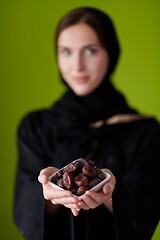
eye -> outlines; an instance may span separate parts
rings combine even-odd
[[[85,51],[87,55],[93,55],[97,53],[99,51],[96,49],[90,48],[92,49],[86,49],[86,51]]]
[[[68,49],[62,49],[58,51],[60,52],[58,53],[65,55],[63,56],[67,56],[71,55],[71,51]]]

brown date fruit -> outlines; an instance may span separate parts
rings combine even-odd
[[[98,178],[91,178],[89,181],[88,187],[89,186],[91,188],[95,186],[96,185],[102,181]]]
[[[73,172],[74,168],[74,167],[73,163],[70,163],[70,164],[66,166],[63,170],[63,173],[68,172]]]
[[[104,179],[105,179],[105,174],[99,169],[95,167],[95,165],[94,161],[90,160],[87,161],[81,158],[80,158],[73,162],[72,162],[62,169],[55,173],[51,180],[53,183],[64,189],[70,190],[74,195],[78,195],[79,196],[85,193],[85,191],[90,189],[92,188],[99,183]]]
[[[77,195],[79,196],[85,193],[89,188],[86,186],[80,186],[77,190]]]
[[[73,163],[73,172],[75,173],[81,171],[81,170],[83,166],[83,165],[80,161],[76,161],[78,162]]]
[[[93,160],[88,160],[87,162],[90,166],[94,167],[95,163]]]
[[[67,190],[68,189],[72,189],[74,186],[74,177],[72,173],[70,172],[65,172],[63,175],[63,183]]]
[[[54,175],[51,180],[54,184],[57,184],[57,177]]]
[[[100,169],[96,168],[96,173],[97,177],[101,179],[102,180],[106,179],[105,178],[105,175],[104,174]]]
[[[64,178],[59,178],[57,181],[57,185],[62,188],[64,188],[63,179]]]
[[[96,169],[90,166],[91,165],[87,165],[82,168],[82,172],[85,176],[90,177],[95,177],[96,175]]]
[[[77,187],[74,187],[74,188],[70,190],[74,195],[77,195]]]
[[[81,186],[87,186],[88,184],[88,178],[82,174],[79,174],[79,175],[75,177],[75,181],[76,185],[80,187]]]
[[[77,161],[77,162],[72,163],[68,165],[63,169],[63,173],[68,172],[72,172],[77,173],[75,172],[81,171],[83,165],[82,164],[82,163]]]

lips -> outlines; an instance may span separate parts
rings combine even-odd
[[[84,76],[80,77],[73,77],[73,80],[78,83],[84,83],[88,81],[89,77],[87,76]]]

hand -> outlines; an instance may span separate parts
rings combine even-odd
[[[42,170],[41,171],[38,177],[39,182],[42,184],[43,188],[43,193],[44,197],[46,200],[50,200],[52,203],[52,204],[56,205],[58,204],[63,205],[68,208],[70,208],[75,216],[78,215],[80,208],[78,204],[78,199],[72,195],[71,191],[65,190],[61,190],[55,189],[51,186],[49,185],[48,181],[48,177],[50,176],[58,170],[57,168],[53,167],[49,167]]]
[[[82,200],[78,202],[78,204],[81,208],[86,210],[91,209],[93,209],[102,204],[112,212],[112,194],[115,187],[116,181],[115,177],[110,170],[106,169],[101,169],[104,171],[110,174],[111,176],[110,180],[103,186],[102,190],[98,192],[90,191],[86,191],[86,193],[82,196]]]

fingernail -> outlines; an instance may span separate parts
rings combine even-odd
[[[89,191],[86,191],[85,194],[89,195]]]

